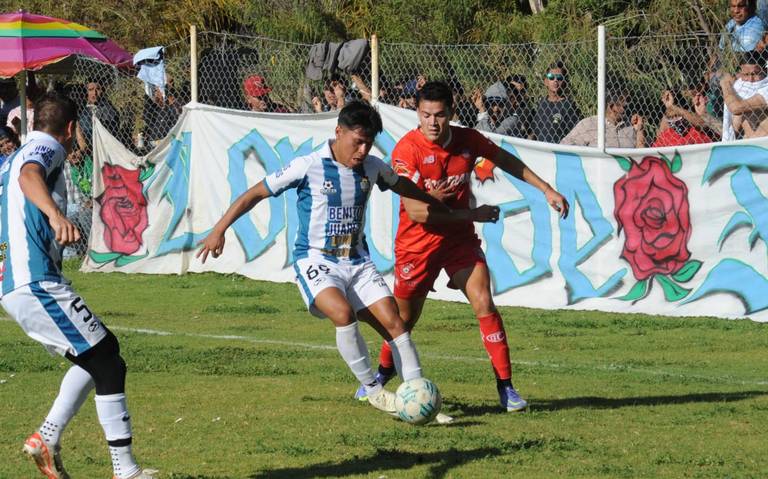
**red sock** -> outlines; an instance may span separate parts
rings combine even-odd
[[[389,369],[394,369],[394,363],[393,356],[391,348],[387,342],[383,340],[382,347],[380,352],[379,361],[379,366]]]
[[[502,319],[498,312],[486,316],[478,317],[479,326],[485,348],[489,355],[497,379],[505,380],[511,378],[511,366],[509,356],[509,349]]]

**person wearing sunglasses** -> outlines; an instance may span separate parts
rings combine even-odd
[[[544,142],[553,143],[559,143],[573,128],[583,116],[573,100],[567,97],[567,69],[561,61],[557,61],[549,67],[544,77],[544,85],[546,89],[546,96],[539,100],[531,125],[533,139]]]

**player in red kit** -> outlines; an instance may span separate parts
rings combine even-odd
[[[401,198],[400,220],[395,242],[395,282],[394,295],[403,318],[410,331],[417,322],[428,294],[441,270],[445,270],[450,279],[449,287],[460,289],[468,299],[478,320],[484,345],[489,355],[497,381],[497,387],[502,407],[508,411],[523,411],[528,403],[519,396],[512,383],[509,350],[502,319],[494,304],[490,288],[490,275],[473,222],[456,218],[448,218],[440,224],[426,224],[413,221],[411,214],[419,205],[417,200]],[[569,206],[565,198],[531,170],[518,158],[496,145],[474,129],[452,126],[448,123],[453,114],[453,99],[450,87],[443,82],[428,82],[420,91],[417,100],[418,127],[405,135],[397,144],[392,153],[393,168],[400,175],[406,177],[453,209],[469,208],[471,174],[478,156],[490,159],[496,166],[542,191],[547,201],[563,218],[567,217]],[[395,374],[391,352],[385,343],[381,351],[378,378],[384,384]],[[365,394],[357,393],[359,399]]]

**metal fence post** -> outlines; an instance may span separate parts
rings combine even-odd
[[[605,152],[605,82],[606,62],[605,39],[605,29],[604,25],[599,25],[597,29],[598,42],[597,89],[597,144],[598,149]]]
[[[192,103],[198,103],[198,75],[197,52],[197,44],[196,25],[190,25],[190,67],[191,99]]]
[[[372,34],[370,42],[371,42],[371,103],[377,102],[379,97],[379,46],[377,34]]]

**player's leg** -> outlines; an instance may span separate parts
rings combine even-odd
[[[359,324],[345,294],[347,283],[346,274],[342,266],[315,258],[304,258],[296,261],[294,266],[297,274],[297,284],[307,307],[316,316],[329,318],[336,328],[336,340],[338,351],[356,378],[363,386],[368,398],[376,398],[379,402],[368,401],[376,407],[390,412],[394,410],[394,396],[391,392],[385,391],[380,383],[376,381],[371,367],[368,349],[359,329]]]
[[[67,372],[62,380],[59,393],[47,416],[38,430],[27,438],[24,445],[24,451],[33,459],[40,470],[49,477],[58,478],[68,478],[61,456],[60,438],[64,430],[87,398],[94,385],[92,378],[87,372],[78,366],[72,366]]]
[[[502,318],[495,306],[490,289],[491,285],[489,271],[482,255],[478,255],[471,266],[460,267],[454,270],[455,265],[449,265],[448,270],[452,285],[463,291],[471,305],[478,321],[484,346],[490,358],[497,381],[497,388],[502,406],[511,412],[524,410],[527,406],[527,402],[520,397],[514,388],[511,381],[511,367],[508,343]]]
[[[16,305],[11,314],[29,335],[43,344],[50,351],[61,354],[87,373],[92,378],[96,392],[95,399],[99,420],[103,427],[110,450],[115,476],[119,479],[141,477],[142,473],[131,452],[132,437],[130,419],[125,402],[125,364],[119,354],[119,346],[116,338],[103,325],[98,317],[90,311],[82,299],[66,284],[50,282],[34,282],[11,293],[24,298],[21,305]],[[69,392],[83,394],[82,388],[74,387]],[[84,377],[75,369],[76,379],[83,381]],[[6,296],[2,301],[6,307]]]

